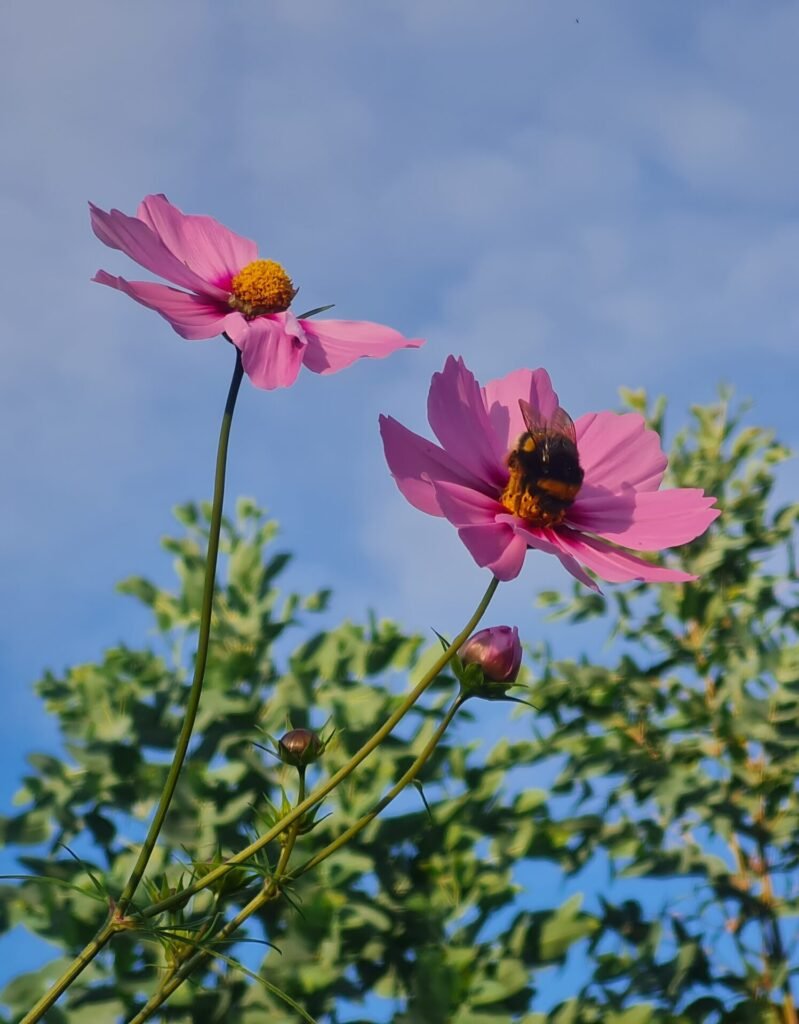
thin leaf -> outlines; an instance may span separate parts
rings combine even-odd
[[[417,779],[413,779],[412,784],[417,790],[423,802],[431,822],[434,823],[435,820],[425,795],[422,783]]]
[[[70,848],[67,844],[60,842],[57,845],[62,847],[79,865],[87,874],[95,886],[98,892],[102,895],[104,899],[108,897],[108,891],[102,887],[102,886],[88,867]]]
[[[326,305],[320,306],[298,315],[297,319],[307,319],[330,309],[334,308],[335,304],[331,303]]]

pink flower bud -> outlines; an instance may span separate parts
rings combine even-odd
[[[515,681],[519,673],[522,657],[522,649],[517,627],[495,626],[482,629],[471,636],[459,650],[459,655],[464,665],[476,664],[483,670],[486,681],[509,684]]]

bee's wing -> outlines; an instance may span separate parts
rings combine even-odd
[[[519,399],[519,406],[525,424],[529,433],[549,433],[564,436],[576,444],[576,432],[574,424],[568,413],[558,405],[551,417],[544,417],[525,400]]]
[[[549,429],[554,433],[564,436],[576,445],[576,431],[574,422],[566,411],[560,407],[558,407],[549,422]]]
[[[527,431],[531,433],[540,432],[545,429],[546,424],[538,411],[533,408],[527,401],[519,398],[519,406]]]

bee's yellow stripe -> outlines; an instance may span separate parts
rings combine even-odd
[[[579,490],[579,485],[564,482],[548,478],[536,479],[535,487],[561,501],[568,502],[572,501]]]

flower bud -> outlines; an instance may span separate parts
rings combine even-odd
[[[276,751],[279,758],[285,763],[297,767],[303,767],[316,761],[324,751],[326,745],[315,732],[309,729],[299,728],[288,732],[276,743]]]
[[[464,666],[477,665],[482,671],[486,682],[512,684],[516,679],[520,669],[522,657],[522,649],[517,627],[497,626],[482,629],[471,636],[458,651]]]

